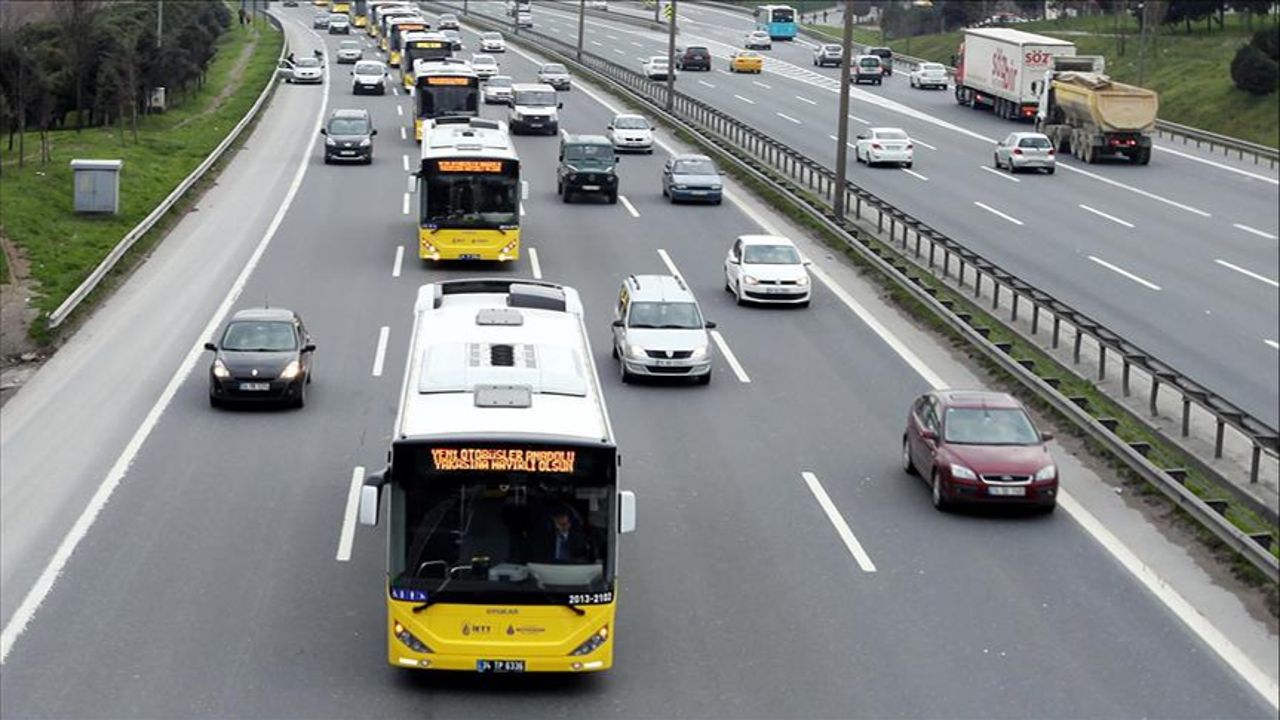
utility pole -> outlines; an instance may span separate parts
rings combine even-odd
[[[842,38],[841,72],[836,163],[836,181],[834,189],[833,205],[837,218],[843,220],[845,213],[845,190],[847,167],[848,126],[850,82],[850,69],[852,60],[853,0],[845,0],[844,19]]]
[[[1147,48],[1148,42],[1147,40],[1152,13],[1150,11],[1152,4],[1151,0],[1145,0],[1141,6],[1140,46],[1139,51],[1138,78],[1137,84],[1140,86],[1144,85]]]
[[[162,47],[163,41],[163,18],[164,0],[158,0],[158,6],[157,27],[156,31],[157,37],[157,48]]]
[[[582,62],[585,21],[585,0],[579,0],[578,35],[576,54],[576,58],[578,62]]]
[[[674,59],[675,53],[677,6],[677,0],[671,0],[667,7],[670,13],[668,47],[668,68],[666,78],[666,84],[667,90],[666,94],[665,107],[668,112],[672,111],[674,98],[675,64]]]

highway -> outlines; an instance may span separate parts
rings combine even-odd
[[[902,69],[879,86],[855,86],[851,96],[850,140],[866,127],[903,127],[916,142],[913,169],[868,168],[849,157],[849,179],[922,220],[1041,289],[1074,306],[1200,383],[1274,426],[1280,421],[1280,359],[1277,329],[1280,325],[1280,206],[1276,172],[1159,140],[1150,167],[1105,162],[1091,166],[1061,155],[1055,176],[994,172],[991,145],[1012,131],[1030,129],[954,103],[952,92],[912,89]],[[676,88],[728,113],[830,167],[834,167],[840,68],[814,68],[810,42],[775,42],[762,75],[735,75],[727,72],[727,58],[754,24],[748,15],[695,3],[680,3],[680,44],[705,43],[714,57],[712,73],[682,72]],[[667,33],[592,16],[587,19],[584,50],[638,71],[643,58],[667,52]],[[537,4],[534,30],[573,44],[577,39],[576,2]],[[612,2],[609,11],[653,19],[634,3]],[[473,2],[470,10],[500,16],[502,2]]]
[[[908,403],[933,385],[978,382],[942,348],[880,305],[849,268],[798,236],[822,278],[810,309],[737,308],[723,288],[721,261],[732,238],[778,222],[737,193],[720,207],[670,206],[658,194],[663,151],[620,161],[622,203],[562,205],[555,193],[555,137],[516,137],[528,186],[522,259],[513,266],[436,266],[417,261],[406,169],[416,158],[410,97],[351,97],[344,66],[334,64],[325,87],[282,85],[247,145],[207,198],[56,362],[2,409],[0,714],[7,718],[334,717],[630,717],[1271,718],[1276,707],[1213,646],[1128,570],[1066,509],[1051,516],[940,514],[930,506],[926,487],[898,468],[898,444]],[[639,494],[639,530],[622,539],[616,668],[600,676],[498,678],[406,672],[385,664],[384,532],[358,528],[349,561],[335,560],[353,467],[380,468],[388,448],[416,289],[433,280],[493,274],[540,277],[578,287],[624,462],[622,484]],[[626,274],[671,272],[685,276],[735,361],[719,354],[711,386],[622,385],[608,351],[610,308]],[[197,350],[226,311],[268,302],[301,312],[320,348],[305,410],[216,411],[207,404],[207,356]],[[372,166],[325,166],[317,140],[318,120],[337,106],[368,108],[380,132]],[[580,85],[563,94],[562,128],[600,133],[614,111]],[[279,11],[297,55],[344,40],[311,32],[307,7]],[[1068,487],[1104,486],[1059,447]],[[514,49],[501,57],[504,72],[529,81],[537,65]],[[841,541],[838,522],[846,522],[866,558]],[[83,542],[57,549],[69,532]]]

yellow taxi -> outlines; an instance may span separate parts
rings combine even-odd
[[[763,67],[763,58],[759,53],[750,50],[736,51],[730,55],[729,66],[730,72],[762,73]]]

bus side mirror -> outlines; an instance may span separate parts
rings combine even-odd
[[[624,490],[619,492],[619,533],[629,533],[635,531],[636,519],[636,515],[635,496],[634,492]]]
[[[557,105],[557,109],[562,109],[563,107],[563,102],[558,102]]]
[[[381,487],[385,484],[387,469],[366,477],[360,491],[358,511],[360,525],[374,526],[378,524],[380,504],[380,495]]]

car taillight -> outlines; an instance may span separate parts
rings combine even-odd
[[[1021,149],[1019,148],[1015,148],[1012,150],[1012,154],[1017,155],[1021,155],[1023,154]]]
[[[882,149],[881,145],[878,143],[872,143],[871,147],[874,149],[878,150]]]
[[[1047,153],[1050,157],[1055,156],[1055,150],[1051,147],[1047,152]]]
[[[913,144],[909,143],[906,145],[906,149],[908,150],[912,150],[913,148]]]

